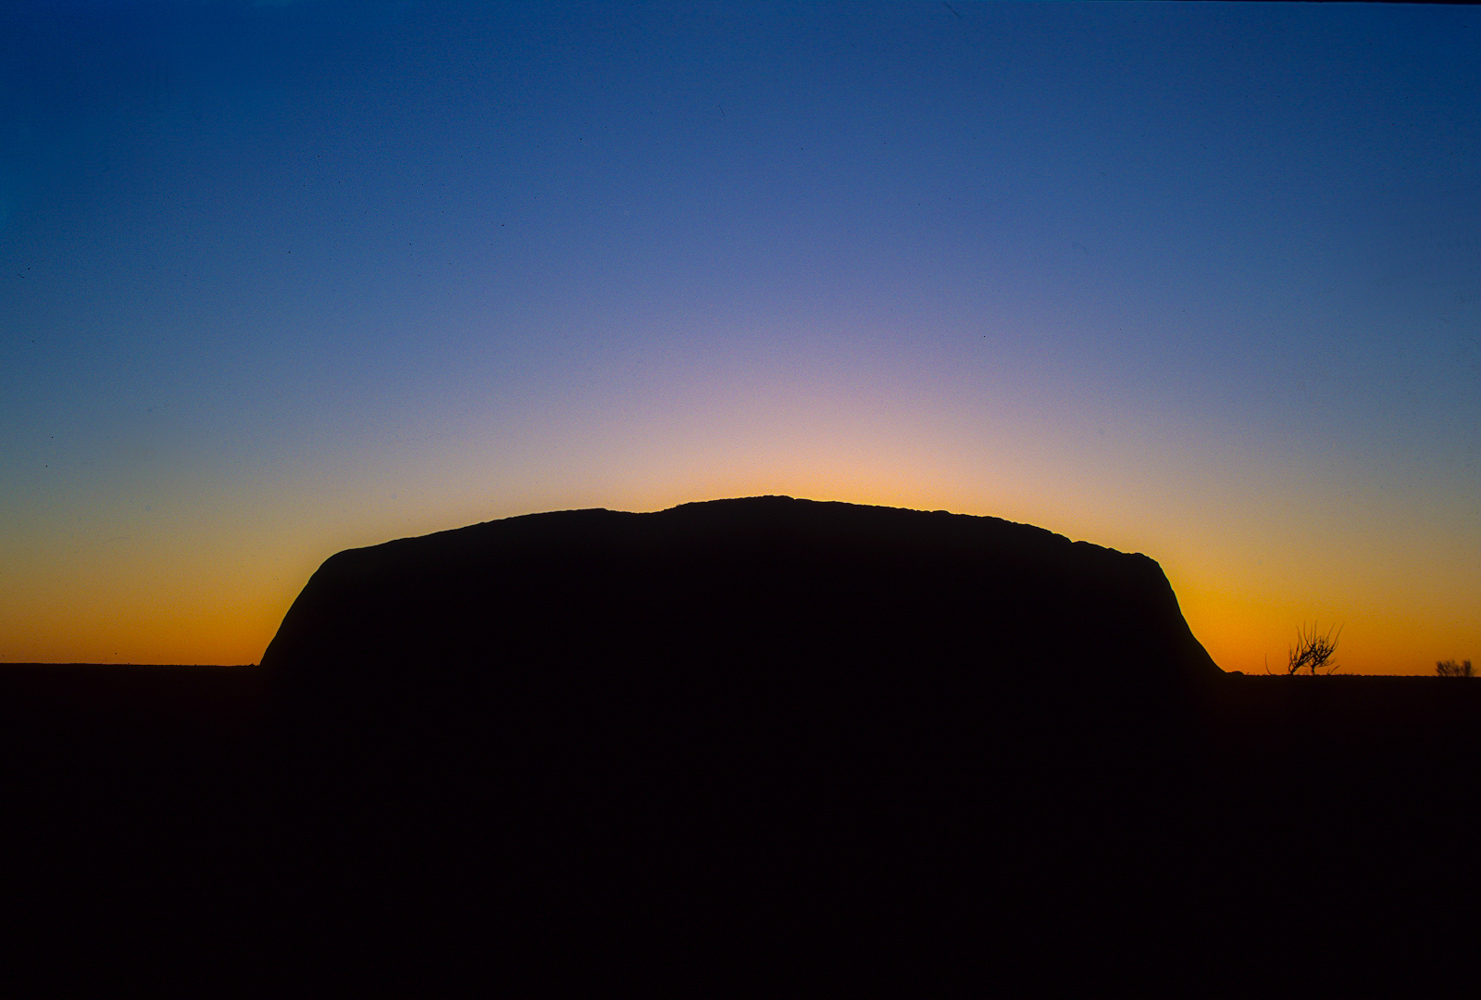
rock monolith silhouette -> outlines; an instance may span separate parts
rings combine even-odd
[[[656,513],[576,510],[516,517],[340,553],[323,563],[294,603],[263,658],[263,665],[307,682],[417,684],[418,678],[553,666],[642,669],[661,667],[970,667],[1004,676],[1134,685],[1179,683],[1219,672],[1189,629],[1169,584],[1156,562],[1000,519],[769,496],[688,504]]]
[[[1189,692],[1220,673],[1184,622],[1171,587],[1155,562],[999,519],[771,497],[693,503],[652,514],[581,510],[517,517],[336,554],[313,574],[262,660],[273,676],[286,772],[302,806],[287,827],[295,843],[320,844],[314,867],[363,856],[373,866],[438,860],[445,870],[626,873],[642,877],[753,875],[782,871],[952,870],[1060,857],[1119,842],[1099,816],[1138,816],[1123,840],[1154,854],[1180,835],[1181,812],[1144,775],[1185,766],[1175,733]]]

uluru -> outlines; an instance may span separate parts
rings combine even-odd
[[[516,517],[340,553],[325,562],[296,600],[262,659],[264,666],[313,684],[372,674],[465,674],[546,666],[609,668],[781,666],[850,668],[960,666],[1021,678],[1071,676],[1078,682],[1109,678],[1122,685],[1167,684],[1210,677],[1219,671],[1189,630],[1169,584],[1156,562],[996,518],[765,496],[687,504],[651,514],[582,509]]]
[[[1222,674],[1190,631],[1157,562],[995,518],[766,496],[688,504],[654,513],[577,510],[516,517],[335,554],[305,585],[263,658],[280,706],[285,759],[295,762],[305,813],[293,828],[322,831],[331,857],[413,854],[518,863],[541,870],[756,872],[800,865],[849,870],[989,863],[974,844],[986,835],[1056,854],[1055,837],[1083,838],[1085,810],[1111,792],[1145,821],[1169,803],[1136,803],[1149,766],[1183,768],[1187,756],[1169,745],[1182,733],[1189,699]],[[1172,822],[1138,844],[1148,851],[1179,828]],[[1101,846],[1122,839],[1097,821]]]

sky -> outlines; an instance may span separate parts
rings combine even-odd
[[[20,3],[0,9],[0,661],[252,664],[315,567],[337,550],[524,513],[586,507],[652,511],[695,500],[768,494],[994,515],[1158,560],[1194,632],[1225,670],[1281,669],[1299,627],[1342,628],[1337,659],[1345,673],[1433,673],[1437,659],[1481,658],[1481,8],[1396,5],[905,3],[896,4]]]

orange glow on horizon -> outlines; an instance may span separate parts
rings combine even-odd
[[[84,587],[57,575],[47,587],[10,595],[0,616],[0,662],[197,663],[257,663],[287,609],[318,563],[340,548],[440,530],[529,511],[492,512],[445,524],[428,517],[386,523],[378,536],[367,525],[346,545],[318,548],[308,541],[315,534],[310,523],[296,546],[278,545],[244,572],[224,573],[182,558],[169,573],[116,566],[113,578],[95,563]],[[1475,622],[1456,612],[1442,628],[1415,615],[1304,600],[1296,587],[1236,590],[1218,583],[1215,567],[1194,565],[1185,557],[1163,564],[1192,630],[1221,668],[1254,673],[1280,671],[1296,627],[1314,620],[1343,627],[1338,657],[1342,672],[1357,674],[1428,674],[1436,660],[1474,658],[1481,641]],[[627,491],[621,502],[594,503],[578,495],[543,510],[591,506],[654,511],[697,500],[772,494],[917,509],[999,516],[1044,527],[1079,540],[1076,531],[1024,511],[969,509],[958,490],[916,488],[881,471],[832,480],[823,472],[737,481],[740,477],[714,476],[706,488],[683,493],[673,484],[653,484]],[[120,577],[151,578],[153,587],[122,587]],[[1158,558],[1154,544],[1125,547]]]

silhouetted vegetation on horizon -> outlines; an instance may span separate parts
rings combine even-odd
[[[1314,622],[1309,632],[1304,625],[1298,631],[1296,644],[1288,650],[1287,675],[1296,676],[1303,669],[1309,670],[1312,676],[1332,674],[1339,666],[1333,659],[1341,629],[1335,637],[1330,629],[1325,633],[1318,632]]]

